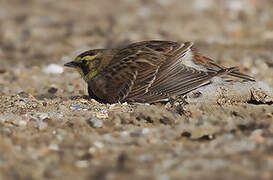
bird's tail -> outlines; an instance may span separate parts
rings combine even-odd
[[[218,71],[217,72],[217,76],[226,75],[226,74],[230,75],[231,73],[239,71],[239,67],[236,66],[236,67],[225,68]]]
[[[256,80],[252,77],[248,75],[242,73],[237,70],[238,71],[233,71],[229,73],[228,74],[228,75],[239,78],[250,81],[254,81]]]
[[[240,72],[239,71],[239,67],[232,67],[230,68],[225,68],[218,71],[217,75],[226,75],[226,74],[231,76],[239,78],[250,81],[254,81],[256,80],[252,77],[248,75],[244,74]]]
[[[238,67],[234,67],[228,68],[225,67],[215,63],[215,61],[208,57],[200,55],[196,49],[197,48],[193,47],[191,49],[193,52],[195,56],[195,58],[199,59],[199,61],[203,62],[207,62],[209,65],[209,67],[206,67],[211,71],[217,71],[219,73],[227,74],[234,77],[240,78],[244,80],[250,81],[254,81],[256,80],[252,77],[248,75],[244,74],[240,72]]]

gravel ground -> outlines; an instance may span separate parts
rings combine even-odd
[[[166,104],[101,104],[86,97],[87,93],[86,85],[76,72],[70,69],[63,68],[63,64],[74,58],[78,53],[88,49],[106,47],[114,47],[141,40],[160,39],[179,41],[194,41],[201,52],[225,66],[240,66],[242,71],[273,88],[273,2],[265,0],[195,0],[191,1],[183,0],[119,0],[115,1],[97,0],[24,0],[1,0],[0,5],[0,173],[0,179],[152,179],[168,180],[173,179],[273,179],[273,107],[272,102],[265,103],[250,101],[243,103],[223,104],[170,102]]]

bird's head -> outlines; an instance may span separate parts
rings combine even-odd
[[[77,56],[74,60],[63,65],[65,66],[75,68],[80,74],[85,81],[87,81],[89,80],[102,70],[105,65],[104,58],[105,60],[105,50],[103,49],[94,49],[96,50],[92,50],[86,51]]]

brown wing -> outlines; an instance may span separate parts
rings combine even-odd
[[[126,99],[131,101],[144,102],[153,102],[163,100],[171,96],[184,94],[205,84],[209,83],[211,78],[215,76],[228,73],[237,70],[237,68],[224,69],[224,68],[217,71],[208,72],[200,71],[196,69],[186,66],[181,63],[185,60],[185,56],[191,49],[193,43],[188,42],[181,44],[168,53],[164,53],[167,59],[160,67],[153,82],[149,87],[147,93],[130,93]]]
[[[144,67],[144,66],[139,69],[137,78],[134,86],[126,99],[132,101],[141,101],[142,97],[149,92],[151,88],[155,86],[158,82],[165,80],[169,81],[172,76],[168,76],[171,75],[175,75],[176,69],[176,67],[180,67],[182,58],[188,51],[192,44],[192,43],[188,42],[180,44],[175,42],[165,41],[153,41],[149,42],[146,42],[141,48],[147,52],[151,52],[153,54],[157,54],[159,55],[153,58],[159,58],[160,63],[158,68],[154,69],[153,74],[151,74],[151,78],[148,85],[144,86],[145,81],[143,81],[143,78],[147,76],[147,73],[149,73],[149,67]],[[145,57],[151,60],[151,57],[147,56]]]
[[[192,90],[209,83],[211,78],[217,75],[219,73],[209,73],[197,70],[183,65],[179,65],[166,77],[167,76],[162,76],[162,78],[156,79],[155,82],[156,84],[151,86],[148,93],[144,94],[142,97],[138,97],[138,101],[151,102],[160,101],[165,99],[171,96],[178,95],[182,95]]]
[[[166,100],[168,97],[176,95],[182,95],[190,91],[209,83],[212,77],[224,75],[234,71],[237,71],[239,69],[237,67],[233,67],[220,70],[216,72],[207,72],[199,71],[193,68],[187,67],[183,65],[181,67],[177,67],[177,71],[174,76],[170,77],[171,78],[168,77],[166,81],[164,80],[165,81],[157,80],[162,82],[155,86],[152,85],[149,89],[148,93],[145,94],[137,99],[136,100],[136,101],[141,102],[150,102],[148,103],[159,101]],[[156,79],[155,82],[157,81]]]
[[[154,80],[160,66],[164,61],[164,57],[147,49],[145,51],[144,49],[134,53],[132,54],[128,54],[122,59],[117,60],[113,58],[113,62],[109,65],[99,74],[92,79],[89,84],[94,92],[98,97],[102,99],[106,99],[108,102],[113,103],[124,100],[130,93],[139,93],[144,94],[151,85]]]

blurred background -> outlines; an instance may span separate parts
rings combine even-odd
[[[87,49],[119,46],[129,43],[144,40],[158,39],[178,41],[194,41],[202,53],[214,59],[224,65],[237,65],[241,67],[242,71],[272,84],[273,73],[271,72],[273,64],[273,1],[269,0],[118,0],[112,1],[100,0],[0,0],[0,51],[1,71],[12,70],[17,67],[28,68],[35,66],[41,67],[51,63],[62,65],[73,58],[79,53]]]

